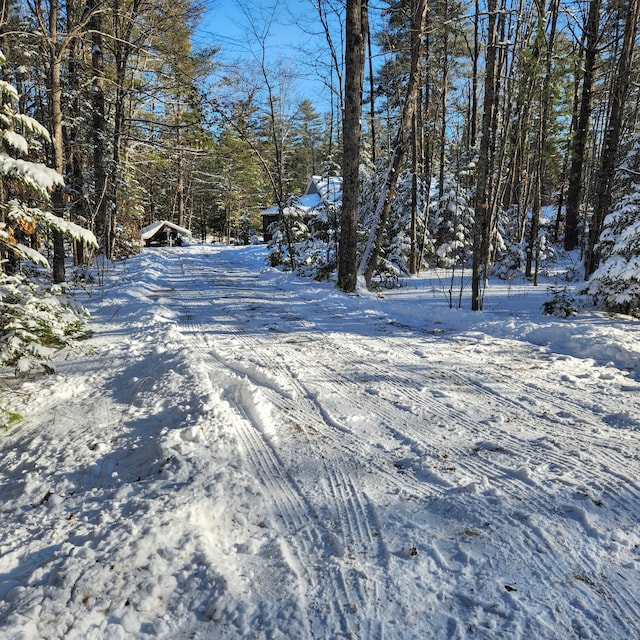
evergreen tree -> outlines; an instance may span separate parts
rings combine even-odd
[[[612,210],[605,218],[597,250],[601,257],[601,264],[588,282],[585,292],[602,301],[609,310],[640,316],[640,138],[636,138],[635,144],[617,174],[617,186],[616,203]]]
[[[435,235],[435,252],[439,266],[453,268],[458,265],[465,266],[471,256],[473,221],[473,211],[469,202],[469,195],[452,177],[445,177],[443,193],[438,199],[437,208],[437,227]]]
[[[298,105],[298,112],[293,123],[292,136],[292,151],[290,163],[291,167],[291,180],[294,191],[299,192],[303,191],[312,176],[319,174],[323,155],[322,121],[311,100],[305,99]]]
[[[85,313],[66,299],[59,287],[47,286],[45,278],[34,268],[26,269],[27,265],[49,267],[48,261],[37,249],[37,234],[55,232],[95,245],[94,235],[75,224],[55,215],[47,207],[52,189],[64,187],[62,176],[56,171],[35,160],[43,155],[42,143],[49,144],[51,140],[48,131],[33,118],[16,112],[16,107],[19,97],[16,88],[6,81],[0,81],[3,116],[0,123],[0,367],[13,367],[16,372],[26,372],[40,365],[50,371],[48,363],[55,349],[73,345],[86,334]],[[0,52],[0,66],[6,66],[4,55]]]

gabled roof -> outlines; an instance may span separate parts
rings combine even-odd
[[[141,236],[142,240],[146,240],[152,238],[163,228],[167,227],[175,231],[180,236],[191,237],[191,232],[187,229],[174,224],[168,221],[157,221],[141,229]]]
[[[340,205],[342,198],[342,177],[332,177],[312,176],[305,192],[301,197],[295,198],[293,205],[297,212],[301,212],[305,215],[311,215],[323,205],[333,204]],[[280,212],[277,205],[261,211],[262,216],[269,215],[276,215]],[[291,213],[288,206],[283,209],[283,213],[287,215]]]

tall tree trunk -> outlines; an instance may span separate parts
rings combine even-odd
[[[568,144],[563,160],[560,183],[561,184],[554,227],[554,241],[558,243],[562,223],[566,219],[565,204],[567,196],[567,186],[569,166],[571,151],[571,144]],[[580,95],[580,86],[577,68],[581,66],[579,61],[575,63],[574,84],[572,113],[569,131],[569,140],[573,140],[577,124]]]
[[[176,188],[177,208],[177,217],[176,224],[180,226],[184,225],[185,203],[185,162],[182,137],[182,114],[181,99],[178,95],[178,103],[176,135],[177,152],[178,156],[177,161],[177,184]]]
[[[417,260],[417,271],[422,268],[429,232],[428,224],[429,218],[431,179],[431,146],[429,133],[424,130],[430,108],[430,101],[431,97],[428,73],[423,72],[417,105],[420,125],[420,144],[421,168],[424,186],[422,209],[422,232],[419,241]],[[423,40],[423,69],[429,69],[430,58],[429,15],[427,10],[427,16],[425,26],[425,32]]]
[[[104,77],[104,61],[101,11],[95,11],[99,0],[88,0],[87,7],[93,10],[89,26],[91,34],[91,60],[92,78],[91,95],[92,117],[92,127],[91,131],[93,155],[92,159],[93,179],[93,206],[94,232],[103,250],[106,255],[108,246],[107,193],[107,175],[105,165],[106,121],[105,112]]]
[[[418,91],[420,85],[423,44],[426,22],[428,4],[427,0],[417,0],[411,23],[411,60],[410,73],[399,126],[393,145],[391,161],[384,180],[370,231],[368,242],[358,269],[358,277],[363,277],[365,286],[369,286],[376,267],[386,223],[388,219],[395,191],[403,160],[408,144]]]
[[[611,205],[612,186],[623,126],[624,106],[630,82],[635,39],[637,29],[640,0],[630,0],[627,10],[622,49],[619,56],[616,72],[613,83],[610,115],[606,135],[598,181],[595,206],[589,229],[589,241],[586,258],[585,271],[585,279],[593,274],[599,265],[600,256],[596,246],[601,232],[604,219],[608,212]]]
[[[338,285],[346,292],[354,292],[357,282],[357,224],[359,201],[359,167],[360,161],[362,100],[366,47],[368,28],[368,11],[367,0],[347,0],[346,9],[345,76],[345,96],[343,126],[343,192],[339,251],[338,260]]]
[[[469,144],[469,148],[475,148],[477,141],[478,96],[478,64],[480,52],[479,31],[479,0],[475,0],[474,5],[474,42],[472,62],[472,78],[471,101]]]
[[[485,86],[481,137],[478,164],[473,245],[472,284],[472,310],[482,310],[482,298],[481,291],[488,275],[487,270],[491,246],[491,233],[493,224],[490,206],[491,195],[490,191],[491,165],[490,151],[493,145],[496,103],[497,30],[496,26],[497,0],[488,0],[488,43],[486,57]]]
[[[375,81],[373,63],[373,58],[371,42],[371,30],[368,19],[367,22],[367,36],[368,56],[369,87],[370,131],[371,157],[371,162],[375,167],[377,156],[376,122],[375,115]]]
[[[57,27],[58,13],[58,0],[51,0],[49,15],[49,83],[49,101],[51,124],[53,163],[54,169],[63,176],[64,172],[63,129],[62,104],[61,65],[60,53],[58,43],[58,31]],[[53,249],[54,249],[52,278],[54,283],[62,283],[65,279],[65,259],[64,236],[61,231],[53,230]],[[56,187],[52,197],[53,212],[60,217],[64,217],[64,195],[61,187]]]
[[[445,26],[444,34],[443,49],[442,74],[441,99],[441,123],[440,142],[439,165],[438,197],[442,199],[444,190],[445,176],[446,141],[447,137],[447,109],[449,74],[449,45],[448,30]],[[448,0],[444,0],[444,19],[446,24],[448,17],[448,13],[449,7]]]
[[[412,167],[411,174],[411,212],[410,235],[410,251],[408,269],[411,274],[417,274],[417,234],[418,202],[419,198],[418,189],[419,182],[418,177],[419,166],[418,161],[419,156],[418,141],[418,121],[417,112],[420,101],[420,92],[416,92],[416,108],[412,120],[411,143],[411,163]]]
[[[544,57],[545,64],[544,73],[539,91],[540,116],[536,141],[536,166],[534,182],[534,196],[531,217],[530,235],[527,250],[526,270],[524,274],[528,277],[534,276],[533,285],[538,286],[540,243],[539,235],[542,200],[542,189],[547,167],[546,159],[548,148],[549,115],[551,108],[551,93],[552,59],[554,49],[559,5],[559,0],[550,0],[549,7],[546,11],[544,3],[538,5],[539,19],[542,23],[548,17],[550,22]],[[535,270],[531,270],[535,261]]]
[[[112,141],[113,151],[110,176],[108,187],[110,192],[105,211],[106,218],[105,231],[106,236],[105,249],[107,257],[112,259],[115,255],[117,219],[119,214],[119,204],[120,182],[122,174],[122,152],[124,144],[126,125],[126,102],[129,91],[126,83],[129,62],[134,46],[131,40],[136,25],[140,17],[140,12],[144,7],[143,0],[133,0],[124,7],[121,0],[114,0],[112,10],[114,28],[115,95]]]
[[[579,211],[582,189],[582,177],[584,172],[585,154],[588,133],[591,116],[593,95],[594,73],[598,55],[599,27],[601,0],[591,0],[585,31],[584,64],[580,110],[571,146],[571,158],[567,193],[564,248],[570,252],[578,246],[578,229]]]
[[[85,217],[84,204],[84,187],[82,155],[80,150],[81,136],[81,131],[76,120],[82,112],[82,102],[83,94],[81,90],[79,74],[81,65],[80,52],[81,41],[78,34],[72,38],[69,47],[68,76],[69,93],[72,98],[72,110],[75,117],[70,119],[70,123],[68,127],[67,143],[65,155],[69,160],[70,169],[68,179],[68,190],[71,198],[70,219],[80,225]],[[74,259],[76,265],[86,264],[85,245],[83,241],[76,239],[74,243]],[[74,23],[79,7],[74,5],[72,10],[72,3],[67,1],[67,33],[73,33]]]

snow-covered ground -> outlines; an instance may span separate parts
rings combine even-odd
[[[0,439],[0,637],[9,639],[228,638],[283,639],[640,638],[640,342],[638,322],[590,313],[567,319],[544,317],[539,310],[548,290],[524,284],[492,284],[482,313],[449,309],[438,278],[415,279],[383,296],[344,296],[331,286],[264,268],[264,247],[192,247],[148,250],[106,274],[106,286],[78,296],[91,309],[95,332],[86,354],[56,361],[57,374],[3,387],[3,404],[25,415],[22,423]]]

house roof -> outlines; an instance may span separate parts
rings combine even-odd
[[[340,204],[342,197],[342,189],[343,179],[339,176],[327,177],[317,176],[313,176],[308,187],[305,195],[314,192],[318,194],[323,202],[331,204]]]
[[[142,240],[146,240],[152,238],[163,228],[167,227],[177,232],[178,235],[186,237],[191,237],[191,232],[187,229],[174,224],[168,221],[157,221],[141,229],[141,236]]]
[[[315,210],[320,209],[322,205],[335,204],[340,204],[342,199],[342,177],[332,177],[312,176],[305,192],[302,196],[295,198],[293,205],[296,211],[301,212],[305,215],[311,215]],[[274,206],[260,212],[263,216],[270,215],[275,215],[279,213],[279,206]],[[287,206],[282,210],[285,215],[292,213],[292,207]]]

